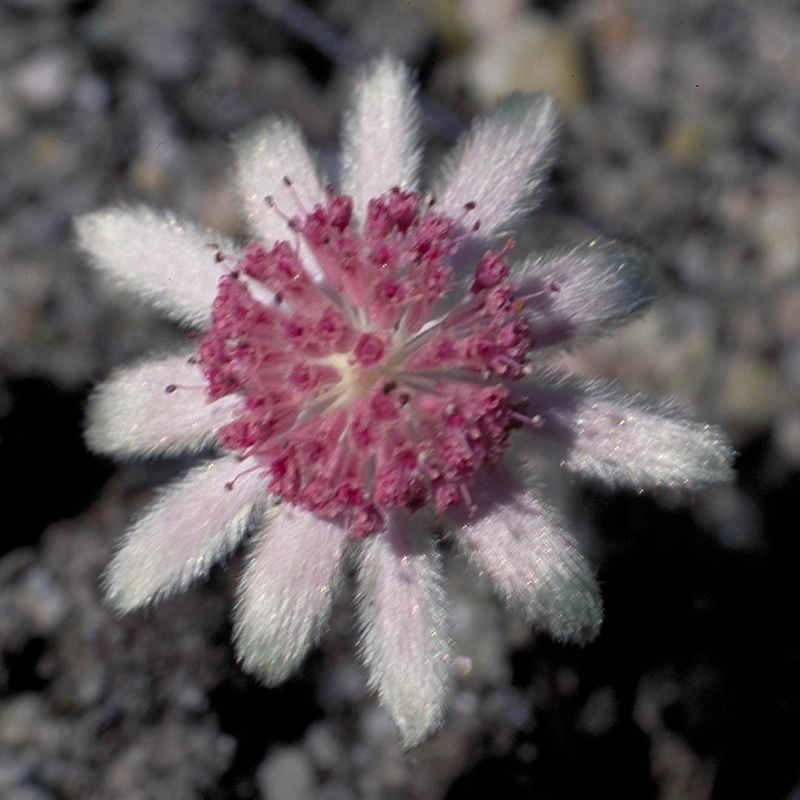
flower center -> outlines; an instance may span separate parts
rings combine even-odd
[[[451,263],[463,239],[471,203],[460,221],[439,214],[416,194],[395,189],[369,202],[364,220],[357,224],[349,197],[329,192],[325,203],[286,221],[293,241],[280,241],[269,250],[256,242],[245,249],[234,270],[220,280],[210,326],[200,342],[199,357],[211,401],[233,393],[242,398],[235,419],[218,431],[222,447],[262,464],[273,494],[325,517],[341,519],[355,537],[382,530],[390,507],[417,509],[431,502],[440,513],[462,502],[470,506],[469,486],[479,470],[499,460],[519,410],[505,384],[523,376],[530,343],[528,326],[507,277],[506,249],[486,252],[477,264],[471,286],[460,303],[447,302],[454,291]]]

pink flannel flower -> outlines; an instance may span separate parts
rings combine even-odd
[[[649,281],[636,257],[617,245],[595,243],[520,259],[506,233],[509,222],[526,209],[548,165],[555,125],[553,105],[546,97],[513,97],[465,136],[427,195],[420,194],[417,107],[406,68],[386,58],[364,71],[345,124],[341,187],[327,187],[294,125],[271,121],[237,147],[238,187],[254,240],[244,246],[145,208],[114,208],[87,215],[76,223],[80,243],[95,265],[181,322],[198,329],[191,350],[121,370],[95,391],[86,428],[89,444],[99,452],[139,456],[195,451],[214,445],[219,454],[170,486],[130,528],[107,573],[107,593],[114,606],[126,612],[183,589],[231,552],[251,528],[253,536],[235,611],[235,643],[242,665],[269,685],[282,682],[324,631],[346,552],[356,557],[361,651],[373,686],[396,721],[407,747],[415,744],[440,722],[447,688],[451,648],[435,532],[444,529],[507,603],[559,640],[586,641],[598,632],[602,614],[598,586],[560,516],[531,481],[530,452],[554,453],[566,470],[623,486],[691,486],[727,479],[732,453],[718,429],[685,418],[671,403],[649,401],[608,384],[570,379],[545,367],[553,351],[622,322],[650,301]]]

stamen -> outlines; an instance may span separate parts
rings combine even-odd
[[[237,481],[243,477],[261,468],[259,465],[257,465],[250,468],[239,473],[230,481],[224,484],[224,488],[229,492],[233,490]]]
[[[467,222],[468,215],[476,209],[477,205],[476,201],[469,201],[463,205],[462,212],[456,220],[458,224],[457,228],[463,232],[455,236],[451,237],[450,242],[454,249],[456,249],[480,229],[481,222],[479,218],[472,223]]]
[[[295,187],[294,183],[288,175],[284,175],[282,179],[283,184],[288,188],[298,211],[304,216],[308,216],[308,212],[305,207]]]
[[[547,286],[539,290],[518,297],[517,299],[524,301],[530,300],[542,296],[559,292],[561,287],[558,283],[552,282]]]
[[[467,509],[468,514],[471,518],[476,513],[477,507],[474,503],[468,490],[464,483],[460,483],[458,488],[463,501]]]
[[[189,385],[171,383],[165,386],[164,391],[167,394],[172,394],[179,389],[184,390],[204,390],[208,387],[205,385]]]
[[[264,196],[264,201],[268,207],[284,220],[290,229],[294,230],[294,218],[284,211],[277,203],[277,202],[272,194]]]
[[[452,238],[451,241],[454,246],[458,246],[469,240],[472,235],[480,229],[480,221],[478,218],[469,228],[464,228],[464,232]]]
[[[512,411],[509,415],[511,418],[525,425],[536,428],[540,428],[544,427],[545,421],[541,414],[536,414],[530,417],[515,411]]]
[[[218,264],[224,261],[228,260],[228,256],[223,252],[219,243],[215,242],[210,242],[206,244],[207,247],[215,250],[214,257],[214,261]]]

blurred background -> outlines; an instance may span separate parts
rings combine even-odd
[[[5,800],[304,800],[518,798],[561,800],[590,796],[674,800],[800,798],[800,625],[797,618],[800,490],[800,7],[798,0],[491,0],[315,0],[0,0],[0,461],[3,516],[0,565],[0,796]],[[566,487],[574,523],[599,573],[607,608],[602,636],[583,649],[558,645],[505,612],[457,561],[447,561],[459,671],[446,727],[406,757],[389,720],[364,688],[346,595],[335,611],[332,629],[292,682],[268,691],[240,671],[231,655],[229,614],[239,562],[149,613],[117,620],[101,603],[97,581],[118,535],[159,484],[187,467],[179,462],[113,464],[87,453],[80,434],[88,388],[113,366],[181,340],[182,333],[146,308],[107,289],[87,270],[73,244],[72,217],[117,200],[165,206],[233,236],[243,235],[230,180],[232,134],[262,116],[278,112],[297,118],[334,173],[338,124],[357,64],[387,49],[406,59],[422,81],[431,164],[450,146],[471,118],[510,90],[550,90],[558,100],[563,122],[559,157],[545,201],[519,234],[526,245],[605,235],[636,243],[650,252],[662,282],[659,301],[642,319],[570,357],[581,372],[621,377],[633,388],[678,396],[701,417],[725,425],[739,450],[737,483],[688,498],[605,492],[589,484]]]

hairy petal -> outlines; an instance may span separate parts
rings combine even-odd
[[[111,377],[96,388],[89,401],[85,437],[90,447],[99,453],[138,456],[171,455],[198,450],[212,442],[216,429],[230,421],[238,399],[233,394],[210,404],[204,391],[205,377],[197,364],[187,362],[188,354],[143,362],[137,365],[117,370]]]
[[[503,101],[492,116],[475,124],[447,161],[443,177],[434,185],[438,211],[457,218],[461,216],[467,203],[475,203],[475,209],[464,218],[468,225],[480,219],[480,234],[491,235],[531,204],[530,197],[550,163],[556,125],[555,107],[551,98],[544,95],[513,95]]]
[[[611,383],[602,381],[583,382],[554,375],[538,375],[519,390],[528,400],[528,412],[535,422],[530,429],[558,444],[564,467],[579,473],[615,485],[643,488],[657,486],[681,488],[715,483],[731,479],[733,452],[721,429],[688,418],[672,400],[654,400],[624,392]]]
[[[342,172],[343,193],[352,195],[356,215],[363,218],[369,200],[383,194],[395,186],[408,191],[416,188],[421,152],[418,141],[418,110],[408,69],[400,62],[390,57],[382,57],[367,68],[356,85],[352,105],[345,121]]]
[[[234,244],[209,231],[205,231],[170,214],[157,212],[147,207],[120,207],[101,210],[78,218],[75,224],[79,244],[90,256],[94,266],[108,275],[125,289],[131,290],[148,300],[175,320],[192,325],[204,325],[209,321],[211,307],[224,267],[215,258],[217,250],[209,243],[216,243],[224,254],[238,255]]]
[[[288,226],[286,216],[302,215],[313,210],[315,205],[324,201],[325,197],[317,166],[307,147],[301,132],[295,124],[282,119],[270,119],[238,142],[236,149],[236,169],[238,186],[248,225],[252,233],[268,244],[283,240],[294,240],[294,235]],[[273,197],[274,207],[264,201],[267,196]],[[292,183],[287,186],[286,177]]]
[[[440,560],[431,536],[414,532],[410,515],[404,512],[395,512],[387,531],[370,537],[363,543],[360,555],[358,612],[362,636],[362,654],[370,674],[370,684],[394,718],[407,748],[419,743],[440,721],[447,685],[450,645],[446,625],[446,609]]]
[[[242,578],[235,618],[235,641],[238,656],[244,667],[269,685],[277,685],[286,679],[300,663],[309,648],[315,644],[327,622],[343,555],[348,542],[347,533],[341,526],[324,520],[309,512],[283,505],[266,524],[252,550]]]
[[[263,482],[259,469],[243,474],[256,464],[247,461],[241,462],[233,457],[226,457],[196,468],[163,490],[155,502],[129,529],[104,578],[108,601],[120,611],[128,611],[161,599],[188,586],[190,582],[207,574],[212,566],[227,555],[239,543],[264,496]],[[232,490],[225,485],[235,480]]]
[[[589,566],[577,548],[574,539],[566,530],[564,520],[544,504],[535,491],[517,486],[505,472],[498,471],[481,480],[471,492],[479,511],[475,519],[461,519],[455,539],[477,569],[489,578],[498,594],[510,607],[520,610],[531,624],[546,629],[555,639],[582,642],[590,641],[598,633],[602,620],[602,603],[598,587]]]
[[[601,243],[593,241],[573,248],[556,251],[530,259],[520,266],[515,277],[519,283],[518,296],[525,297],[526,315],[530,323],[535,347],[546,347],[598,334],[625,321],[647,306],[653,299],[654,289],[650,273],[637,253],[616,243]]]

